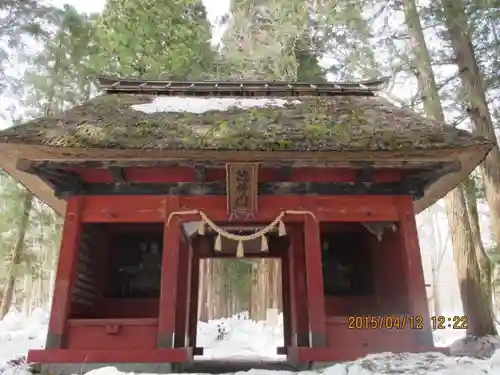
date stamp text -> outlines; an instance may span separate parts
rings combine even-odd
[[[406,329],[415,330],[422,330],[425,328],[429,328],[433,330],[456,329],[465,330],[468,328],[468,321],[467,316],[430,316],[430,322],[422,316],[398,315],[390,315],[388,316],[348,316],[347,321],[349,329],[393,329],[402,330]]]

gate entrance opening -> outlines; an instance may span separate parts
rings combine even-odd
[[[229,259],[207,258],[200,261],[200,278],[198,298],[197,340],[197,346],[203,349],[203,355],[194,357],[198,359],[251,360],[268,361],[285,360],[284,356],[278,354],[278,348],[284,347],[284,339],[282,319],[283,314],[281,284],[281,260],[277,258],[251,259]]]
[[[289,273],[283,268],[287,266],[290,242],[286,236],[280,237],[276,231],[267,236],[267,249],[262,250],[261,238],[244,242],[244,258],[237,258],[238,242],[223,237],[219,246],[215,246],[218,234],[209,232],[202,236],[194,233],[189,237],[193,252],[193,272],[191,279],[192,303],[196,302],[196,309],[190,310],[189,330],[192,334],[195,359],[212,359],[222,357],[216,347],[228,345],[223,356],[224,360],[251,360],[268,361],[285,360],[286,349],[285,338],[290,336],[289,330],[290,312],[289,299],[282,293],[289,286]],[[253,233],[261,228],[258,225],[240,227],[233,225],[222,226],[225,230],[242,235]],[[238,340],[245,340],[246,354],[237,353],[237,358],[231,354],[232,349],[237,350]],[[259,326],[262,337],[242,337],[247,334],[255,335],[249,331],[256,330],[255,324]],[[218,326],[207,325],[207,321],[219,319]],[[206,329],[200,329],[199,324],[206,325]],[[255,338],[255,344],[247,341]],[[265,341],[266,348],[259,340]]]

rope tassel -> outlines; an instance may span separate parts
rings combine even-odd
[[[217,251],[222,251],[222,244],[221,234],[217,235],[214,246],[214,250]]]
[[[267,252],[269,250],[268,245],[267,237],[264,234],[261,238],[261,251],[263,252]]]
[[[205,235],[207,226],[214,231],[217,235],[214,246],[214,250],[219,252],[222,251],[222,236],[229,240],[238,241],[236,257],[240,258],[244,257],[243,242],[254,240],[261,239],[261,251],[264,252],[269,250],[268,240],[266,235],[278,226],[278,230],[279,236],[283,236],[287,235],[286,226],[282,220],[285,215],[310,215],[316,220],[314,213],[307,211],[285,210],[280,213],[274,220],[265,227],[254,233],[247,235],[238,235],[229,232],[215,224],[203,211],[197,210],[188,210],[184,211],[175,211],[170,213],[166,222],[167,227],[169,225],[172,218],[178,215],[191,215],[196,214],[200,216],[201,220],[198,224],[197,231],[199,235]]]
[[[281,220],[280,219],[278,226],[278,235],[281,236],[285,236],[287,234],[285,225],[283,221]]]
[[[242,241],[238,241],[237,249],[236,253],[236,257],[239,258],[243,258],[244,256],[244,250]]]
[[[198,223],[198,234],[200,235],[204,235],[205,233],[205,227],[206,225],[204,221],[203,220]]]

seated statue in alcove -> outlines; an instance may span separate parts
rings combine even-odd
[[[342,264],[334,252],[330,249],[330,245],[327,243],[323,243],[323,271],[324,289],[327,295],[346,295],[351,294],[353,290],[352,278],[353,264]]]
[[[129,275],[130,277],[127,289],[131,296],[138,297],[158,297],[160,292],[161,272],[161,255],[158,244],[157,242],[147,243],[143,242],[139,244],[140,256],[140,262],[136,265],[122,268],[121,271]]]

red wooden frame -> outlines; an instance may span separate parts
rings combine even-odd
[[[323,289],[323,277],[322,270],[321,247],[319,223],[316,218],[310,215],[304,215],[304,245],[307,294],[307,303],[310,326],[310,330],[311,346],[315,348],[326,346],[327,342],[326,317],[325,310],[325,299]]]
[[[49,349],[56,349],[63,348],[64,344],[64,336],[66,324],[70,313],[71,293],[75,280],[75,276],[78,257],[77,253],[79,245],[79,239],[81,232],[81,218],[83,197],[71,197],[68,200],[59,256],[50,318],[49,323],[46,346]]]
[[[182,233],[181,223],[201,220],[198,214],[170,215],[177,211],[201,210],[214,222],[231,222],[226,209],[226,198],[221,196],[85,196],[69,198],[61,248],[46,351],[30,351],[29,361],[48,363],[95,362],[185,362],[192,359],[191,347],[196,351],[196,324],[198,308],[199,261],[206,253],[197,254]],[[313,214],[285,215],[290,242],[288,252],[281,253],[283,284],[289,283],[289,288],[283,291],[285,348],[279,350],[287,353],[292,361],[320,361],[345,360],[347,353],[362,353],[362,348],[347,347],[341,352],[329,346],[331,327],[326,312],[321,268],[320,226],[325,222],[395,221],[399,223],[398,245],[404,249],[404,269],[410,314],[429,318],[415,223],[412,198],[408,196],[262,196],[258,198],[259,210],[251,220],[240,222],[269,224],[284,210],[307,211]],[[157,348],[153,350],[75,350],[64,346],[64,335],[67,329],[85,324],[79,320],[68,320],[70,295],[75,277],[77,244],[83,223],[113,223],[127,230],[127,223],[160,223],[164,228],[161,291],[157,323]],[[154,183],[195,181],[195,170],[180,168],[127,168],[125,172],[128,181]],[[315,169],[297,168],[288,176],[288,181],[344,182],[357,180],[357,171],[346,169],[320,168]],[[86,182],[112,182],[111,175],[105,170],[76,170]],[[408,348],[432,348],[432,334],[429,327],[410,336],[414,343]],[[399,170],[375,170],[374,180],[380,182],[399,181],[405,172]],[[206,176],[207,181],[225,181],[225,169],[208,169]],[[276,181],[276,169],[259,169],[259,181]],[[91,325],[99,325],[98,318]],[[102,324],[113,320],[102,319]],[[234,257],[233,253],[221,256]]]
[[[192,360],[192,352],[190,348],[176,348],[178,349],[132,350],[71,350],[57,349],[35,350],[30,350],[27,359],[28,363],[79,363],[83,364],[88,363],[185,363]]]
[[[399,197],[400,218],[399,221],[400,238],[402,242],[400,247],[403,251],[406,259],[406,270],[409,302],[410,311],[413,316],[421,316],[425,322],[430,322],[430,317],[428,308],[425,283],[422,264],[420,254],[417,229],[413,204],[411,197],[404,197]],[[415,332],[416,345],[426,347],[433,346],[433,338],[430,324],[427,324],[424,329]]]
[[[172,211],[202,210],[210,219],[216,222],[230,222],[230,216],[226,211],[226,198],[218,196],[91,196],[82,198],[84,202],[82,216],[82,222],[124,223],[164,222]],[[371,221],[399,221],[398,203],[401,196],[378,196],[375,200],[373,196],[360,195],[358,196],[262,196],[258,198],[258,204],[259,210],[251,221],[257,223],[268,223],[274,220],[282,210],[301,210],[314,212],[316,218],[319,222],[326,221],[343,221],[348,222]],[[284,222],[303,222],[302,215],[288,215],[284,217]],[[183,221],[200,221],[199,214],[183,215]],[[171,202],[178,202],[173,207]]]
[[[176,309],[178,285],[179,258],[181,235],[181,217],[177,216],[172,216],[170,222],[165,222],[162,265],[161,288],[159,311],[158,347],[163,348],[174,348],[174,343],[176,316]],[[168,198],[168,207],[173,211],[177,210],[179,206],[179,199],[175,195]]]
[[[161,183],[192,182],[196,181],[196,172],[193,168],[185,167],[130,167],[124,168],[124,172],[126,180],[134,183]],[[358,176],[358,171],[347,168],[308,168],[300,167],[291,169],[287,177],[287,181],[296,182],[355,182]],[[104,169],[70,168],[69,171],[78,174],[84,182],[97,183],[113,183],[113,178],[109,171]],[[404,171],[400,169],[388,169],[377,169],[373,170],[372,178],[373,182],[393,182],[400,181],[404,175]],[[226,182],[226,172],[225,168],[207,168],[205,172],[205,180],[208,182]],[[276,172],[281,169],[273,168],[259,168],[258,175],[259,182],[269,182],[281,180],[281,175]]]

